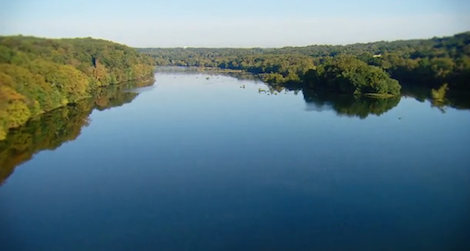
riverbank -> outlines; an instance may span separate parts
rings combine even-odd
[[[50,39],[20,36],[10,36],[4,37],[0,36],[0,140],[5,138],[9,129],[19,127],[34,117],[93,96],[98,88],[115,85],[133,80],[140,80],[154,77],[155,63],[150,56],[142,54],[127,46],[104,40],[88,38],[64,39]]]
[[[56,110],[69,106],[74,105],[88,99],[92,99],[94,97],[100,96],[100,94],[104,92],[101,90],[108,88],[118,88],[122,89],[127,88],[127,89],[132,88],[143,87],[152,85],[155,81],[153,73],[153,75],[143,79],[136,79],[128,81],[121,83],[115,83],[103,86],[96,87],[91,91],[89,96],[85,96],[72,102],[66,103],[48,110],[43,110],[33,115],[28,116],[24,121],[24,122],[16,124],[14,127],[4,127],[0,123],[0,141],[5,140],[9,134],[9,131],[20,127],[26,124],[30,121],[42,116],[45,114],[53,112]],[[0,121],[8,119],[6,118],[0,117]],[[7,105],[0,102],[0,105]],[[0,100],[4,102],[6,100]],[[112,98],[111,96],[107,98]],[[5,116],[5,114],[1,115]]]

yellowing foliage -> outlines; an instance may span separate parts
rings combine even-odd
[[[65,105],[93,96],[98,87],[125,82],[133,80],[153,77],[154,62],[151,57],[141,54],[126,46],[107,41],[88,38],[78,39],[46,39],[18,36],[0,37],[0,140],[4,138],[8,129],[22,125],[30,118]]]

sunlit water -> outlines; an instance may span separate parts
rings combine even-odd
[[[307,91],[271,93],[264,84],[250,80],[240,80],[226,76],[197,73],[157,73],[155,86],[140,89],[122,102],[101,104],[107,109],[95,110],[88,116],[93,107],[59,110],[48,118],[30,125],[0,150],[9,171],[4,171],[8,177],[0,188],[0,250],[225,250],[470,250],[470,111],[446,108],[445,112],[412,98],[380,102],[322,99]]]

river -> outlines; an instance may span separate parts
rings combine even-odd
[[[26,250],[334,250],[470,250],[470,114],[468,110],[436,105],[428,100],[407,96],[401,98],[380,100],[324,95],[301,89],[270,89],[262,82],[209,73],[163,71],[156,74],[157,82],[152,86],[106,95],[91,102],[85,102],[51,112],[10,133],[6,141],[0,142],[0,249],[5,251]]]

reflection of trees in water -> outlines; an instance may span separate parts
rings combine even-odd
[[[446,96],[444,100],[444,105],[449,106],[456,109],[469,110],[470,110],[470,94],[462,91],[456,90],[450,88],[447,92]]]
[[[88,116],[93,108],[93,103],[83,101],[74,105],[54,110],[28,122],[27,124],[10,132],[5,140],[0,142],[0,183],[2,183],[13,171],[16,166],[30,159],[37,152],[44,150],[53,150],[60,146],[62,143],[76,139],[80,133],[82,127],[88,125]]]
[[[126,91],[126,88],[147,86],[149,83],[137,82],[132,82],[117,86],[112,86],[105,88],[99,89],[94,99],[85,100],[81,101],[76,104],[57,109],[31,120],[26,125],[10,131],[5,140],[0,142],[0,185],[13,173],[15,167],[31,159],[34,154],[43,150],[53,150],[59,147],[66,142],[75,140],[80,134],[83,127],[89,124],[88,116],[94,109],[103,110],[123,105],[132,101],[138,94],[130,91]]]
[[[400,98],[390,98],[380,99],[364,97],[356,97],[352,95],[344,95],[333,93],[321,92],[317,92],[308,88],[304,88],[302,91],[304,96],[304,100],[308,105],[307,109],[312,110],[322,111],[326,109],[331,109],[337,112],[338,115],[355,116],[364,119],[371,114],[379,116],[390,110],[399,104]]]
[[[327,109],[334,110],[340,115],[357,116],[361,118],[366,118],[369,114],[381,115],[399,104],[400,97],[393,98],[381,99],[362,97],[355,97],[351,95],[343,95],[335,93],[314,91],[305,87],[300,83],[286,83],[288,84],[270,86],[269,89],[281,92],[280,88],[287,91],[300,91],[301,89],[308,106],[308,110],[322,111]],[[428,101],[432,107],[437,107],[443,112],[447,106],[456,109],[463,109],[470,110],[470,93],[450,88],[440,94],[437,100],[436,95],[432,95],[433,91],[429,87],[425,87],[417,85],[410,85],[402,84],[401,96],[406,97],[412,97],[421,102]]]
[[[402,96],[411,97],[421,102],[429,101],[432,107],[436,107],[444,112],[446,107],[450,107],[455,109],[470,110],[470,93],[467,91],[457,90],[453,88],[449,88],[444,92],[436,99],[436,96],[432,96],[433,90],[429,88],[416,85],[412,85],[402,84]],[[439,90],[438,88],[434,91]]]
[[[344,115],[354,117],[365,118],[371,114],[379,116],[397,106],[400,101],[400,97],[382,98],[375,98],[360,96],[356,96],[349,94],[340,94],[333,92],[313,90],[298,82],[292,82],[290,83],[285,83],[281,85],[269,85],[268,87],[270,92],[283,92],[281,91],[289,92],[293,92],[296,94],[301,91],[303,95],[304,99],[307,104],[307,110],[312,111],[317,111],[334,110],[339,115]]]
[[[138,94],[138,93],[127,91],[121,88],[113,88],[115,89],[107,88],[102,88],[99,93],[94,100],[94,108],[95,108],[101,111],[115,107],[118,107],[131,102]]]

